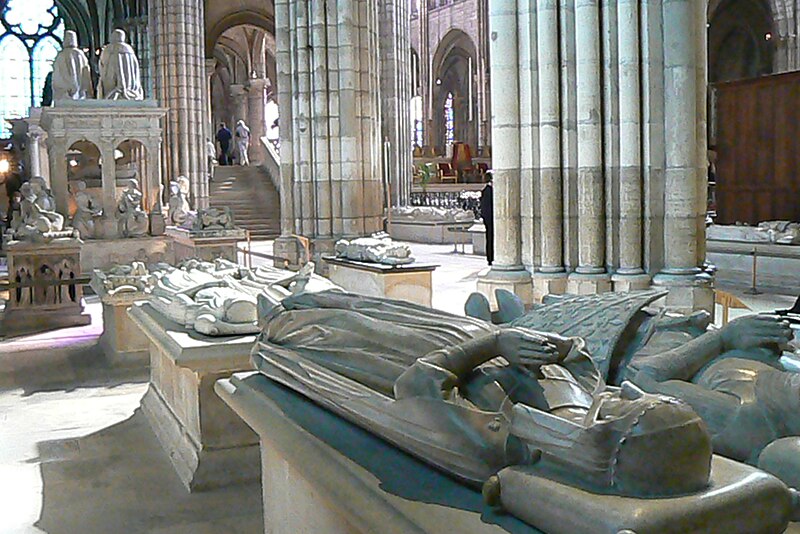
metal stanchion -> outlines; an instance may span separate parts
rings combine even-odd
[[[247,246],[247,265],[249,269],[252,269],[252,242],[250,230],[246,230]]]
[[[745,291],[746,294],[753,295],[758,295],[762,293],[757,287],[757,264],[758,256],[756,247],[754,247],[752,253],[753,258],[752,277],[751,288]]]

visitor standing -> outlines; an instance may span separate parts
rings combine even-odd
[[[486,176],[488,182],[481,194],[480,203],[480,210],[486,231],[486,236],[485,240],[486,246],[486,255],[488,264],[492,266],[494,258],[494,226],[493,203],[493,196],[492,171],[487,171]]]
[[[220,147],[220,151],[219,164],[225,166],[230,164],[229,156],[230,150],[230,143],[233,137],[231,131],[227,128],[225,123],[221,123],[218,131],[216,135],[216,139]]]
[[[239,120],[236,127],[235,132],[238,156],[238,163],[242,166],[250,166],[249,152],[251,133],[249,128],[243,120]]]

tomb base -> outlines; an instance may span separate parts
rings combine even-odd
[[[136,303],[148,299],[146,294],[139,292],[125,292],[110,294],[97,278],[94,276],[90,285],[101,301],[103,309],[103,332],[100,338],[99,342],[107,361],[116,366],[145,366],[149,364],[149,339],[133,321],[128,314],[128,309]]]
[[[237,228],[232,230],[206,231],[197,232],[178,227],[171,226],[166,228],[166,235],[173,240],[174,253],[176,262],[193,258],[205,261],[211,261],[220,258],[233,262],[237,262],[238,254],[238,242],[246,240],[246,233],[244,229]]]
[[[406,265],[393,266],[339,259],[331,256],[324,256],[323,259],[327,265],[329,279],[347,291],[363,295],[388,298],[407,301],[429,307],[432,305],[432,274],[438,265],[414,263]]]
[[[791,506],[786,488],[779,480],[754,468],[716,456],[712,460],[712,473],[709,487],[693,496],[637,498],[597,494],[535,475],[534,467],[510,467],[499,471],[500,498],[507,512],[518,514],[539,527],[540,531],[510,513],[500,513],[484,504],[480,491],[459,483],[367,431],[339,417],[311,401],[257,373],[242,373],[216,383],[215,392],[260,435],[265,534],[430,534],[446,532],[469,534],[620,534],[624,533],[663,534],[702,532],[717,534],[765,534],[785,531]]]
[[[172,239],[166,236],[152,237],[128,238],[93,240],[87,240],[83,243],[80,253],[83,272],[91,272],[96,269],[101,270],[106,270],[117,265],[128,264],[134,261],[140,261],[146,264],[161,263],[175,264],[175,255]]]
[[[252,335],[211,338],[191,331],[163,317],[147,303],[137,303],[128,311],[132,320],[148,337],[151,381],[149,389],[142,402],[142,409],[180,479],[189,491],[201,491],[238,483],[248,483],[258,480],[259,453],[257,436],[214,394],[213,387],[215,382],[236,372],[250,369],[249,355],[256,338]]]
[[[80,252],[82,241],[73,237],[55,239],[46,243],[10,242],[7,249],[9,296],[0,326],[0,332],[7,337],[91,324],[91,317],[84,313],[82,285],[73,281],[81,274]]]
[[[465,534],[539,534],[537,530],[511,516],[493,512],[483,504],[480,490],[464,486],[370,433],[352,424],[257,373],[242,373],[217,383],[215,389],[225,402],[257,432],[261,439],[261,460],[265,534],[436,534],[450,531]]]
[[[388,233],[394,240],[428,244],[442,244],[465,243],[469,238],[465,233],[472,225],[473,221],[405,221],[391,221],[388,226]]]

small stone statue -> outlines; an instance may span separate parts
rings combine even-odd
[[[250,166],[249,153],[249,149],[251,141],[251,132],[249,128],[243,120],[239,120],[235,129],[235,135],[237,147],[237,151],[239,156],[239,165],[244,166]]]
[[[143,100],[144,95],[141,83],[139,62],[133,48],[126,41],[126,34],[122,29],[116,29],[112,34],[110,43],[103,48],[99,61],[100,71],[100,78],[98,86],[98,98],[113,100]]]
[[[138,181],[135,179],[131,179],[119,199],[117,206],[117,217],[119,234],[123,237],[141,237],[146,235],[148,230],[148,218],[142,207],[143,194],[138,188]]]
[[[65,32],[62,50],[58,53],[54,61],[52,82],[53,90],[53,97],[55,101],[64,100],[83,100],[91,97],[93,92],[90,66],[84,51],[79,48],[77,35],[72,29]]]
[[[199,210],[191,228],[193,231],[202,232],[220,230],[229,230],[234,229],[234,222],[231,207],[211,207]]]
[[[147,267],[143,262],[135,261],[128,265],[117,265],[105,271],[97,270],[94,271],[94,276],[106,292],[110,295],[114,295],[122,293],[142,293],[149,294],[157,281],[157,276],[162,273],[151,273]]]
[[[82,239],[95,239],[99,237],[97,233],[98,228],[94,220],[102,216],[102,208],[98,206],[94,198],[86,190],[86,183],[83,181],[78,181],[76,185],[76,190],[73,195],[76,206],[76,212],[72,219],[71,224],[73,228],[78,231]]]
[[[31,187],[36,199],[36,203],[39,208],[46,211],[56,211],[56,205],[55,200],[43,177],[33,177],[30,181]]]
[[[180,226],[186,222],[191,208],[189,203],[188,196],[190,184],[188,178],[181,176],[178,179],[170,182],[169,212],[168,214],[171,225]]]
[[[30,181],[20,187],[21,201],[19,216],[13,219],[10,231],[13,240],[40,242],[45,241],[50,237],[56,237],[64,228],[64,217],[58,213],[40,207],[40,203],[34,186]]]
[[[343,240],[338,241],[335,246],[336,257],[349,260],[390,265],[398,265],[409,264],[415,261],[411,254],[410,248],[406,245],[396,243],[389,237],[384,234],[379,234],[369,238],[359,238],[351,241]]]

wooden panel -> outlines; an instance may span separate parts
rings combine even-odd
[[[800,220],[800,94],[800,73],[797,72],[717,85],[717,207],[719,224],[732,224],[736,222],[756,223],[767,220]]]

